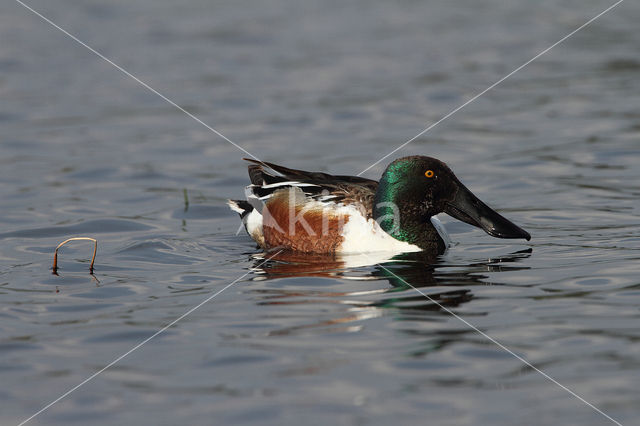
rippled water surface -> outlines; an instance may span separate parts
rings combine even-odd
[[[0,412],[0,424],[18,424],[202,302],[222,292],[31,420],[28,424],[65,425],[283,424],[586,425],[613,424],[610,420],[470,327],[476,327],[622,424],[636,424],[640,413],[640,109],[640,5],[624,2],[392,156],[427,154],[446,161],[470,190],[533,234],[530,242],[494,239],[468,225],[442,217],[456,245],[437,259],[405,255],[378,265],[353,266],[323,257],[281,256],[265,263],[248,236],[236,233],[240,220],[223,205],[226,197],[240,198],[248,179],[241,151],[14,1],[0,4]],[[216,2],[31,0],[26,3],[258,157],[293,167],[354,175],[612,4],[605,1],[438,1]],[[50,273],[53,249],[64,238],[85,235],[99,239],[95,275],[87,273],[92,245],[79,241],[61,249],[59,277]],[[377,180],[390,158],[364,173]]]

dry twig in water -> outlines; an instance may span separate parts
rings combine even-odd
[[[97,240],[89,237],[74,237],[66,240],[60,243],[56,248],[54,253],[53,266],[52,268],[55,275],[57,272],[57,261],[58,251],[62,246],[71,241],[80,240],[94,241],[94,247],[93,254],[90,265],[89,269],[91,274],[93,274],[93,270],[97,249]]]

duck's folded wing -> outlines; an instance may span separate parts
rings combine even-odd
[[[378,182],[373,180],[354,176],[332,175],[320,172],[312,172],[293,169],[271,163],[244,158],[252,164],[248,168],[251,184],[246,189],[247,199],[257,208],[256,204],[267,200],[277,191],[293,187],[299,188],[308,197],[317,201],[347,205],[351,205],[358,208],[364,216],[368,218],[372,217],[372,206]]]

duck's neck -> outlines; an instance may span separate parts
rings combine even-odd
[[[425,210],[416,200],[411,198],[409,194],[405,197],[383,179],[380,183],[376,193],[373,209],[373,217],[379,224],[382,229],[396,239],[415,245],[423,249],[433,250],[435,248],[439,252],[443,252],[447,246],[430,220],[431,216]]]

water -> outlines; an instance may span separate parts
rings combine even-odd
[[[623,424],[635,424],[639,415],[640,177],[639,5],[627,1],[394,155],[425,154],[443,159],[478,196],[533,234],[531,242],[498,240],[459,222],[442,218],[456,244],[439,259],[404,257],[376,266],[349,267],[324,258],[290,257],[262,263],[251,239],[236,232],[239,219],[224,206],[225,198],[241,196],[247,180],[243,153],[13,1],[0,5],[0,196],[3,203],[0,218],[0,424],[17,424],[233,281],[238,282],[32,420],[29,424],[292,424],[598,425],[612,422],[451,315],[455,313]],[[611,4],[603,1],[482,2],[328,2],[312,4],[281,0],[262,2],[70,2],[34,0],[27,3],[260,158],[300,168],[354,175]],[[63,238],[86,235],[99,239],[95,276],[87,274],[91,243],[77,242],[61,249],[59,277],[50,273],[53,250]],[[446,311],[402,282],[410,283],[446,307]],[[377,179],[387,160],[364,174]]]

